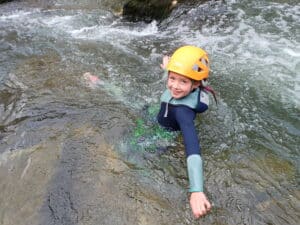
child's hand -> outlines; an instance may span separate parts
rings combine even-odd
[[[160,66],[164,71],[166,69],[169,62],[170,58],[169,56],[164,56],[162,61],[162,65],[161,63]]]
[[[209,212],[211,208],[211,204],[210,203],[207,199],[204,193],[202,192],[192,192],[190,198],[190,205],[195,218],[199,218],[199,217],[203,216]]]
[[[83,78],[91,88],[95,88],[99,85],[105,84],[103,82],[103,81],[100,80],[97,76],[93,75],[89,72],[87,72],[83,74]]]

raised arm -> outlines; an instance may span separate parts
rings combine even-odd
[[[165,55],[164,57],[163,55],[162,64],[161,62],[160,67],[164,70],[168,69],[167,68],[168,62],[169,64],[170,57]]]

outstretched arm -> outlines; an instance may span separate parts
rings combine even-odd
[[[176,119],[179,125],[183,135],[185,148],[186,152],[188,173],[190,187],[189,191],[191,192],[190,201],[190,205],[194,214],[195,218],[198,218],[205,215],[211,208],[211,204],[207,199],[203,191],[203,168],[199,142],[196,130],[194,123],[195,113],[190,109],[186,107],[180,107],[177,112]]]

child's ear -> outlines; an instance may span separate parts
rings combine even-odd
[[[193,83],[192,88],[195,89],[199,87],[201,83],[201,81],[193,81]]]

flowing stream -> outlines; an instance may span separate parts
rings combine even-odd
[[[147,24],[126,22],[114,13],[120,1],[75,0],[29,1],[0,4],[0,225],[56,225],[165,224],[264,225],[299,224],[300,218],[300,149],[300,6],[297,0],[246,0],[211,1],[197,5],[181,5],[164,21]],[[213,205],[211,213],[199,220],[194,220],[188,201],[188,186],[184,148],[180,134],[170,134],[160,129],[155,120],[160,95],[166,86],[159,65],[164,54],[170,54],[178,47],[186,44],[201,46],[209,53],[211,61],[210,83],[217,92],[218,105],[211,100],[210,109],[196,119],[204,159],[205,191]],[[83,75],[88,72],[99,78],[98,84],[90,84]]]

